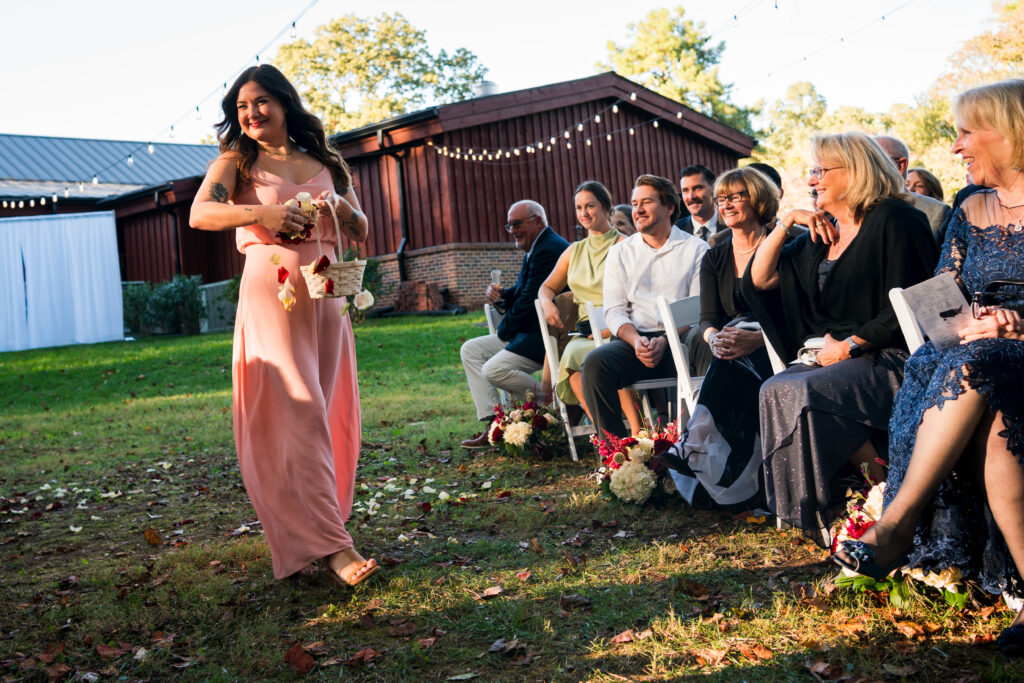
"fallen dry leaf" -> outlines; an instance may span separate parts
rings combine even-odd
[[[127,649],[124,649],[100,643],[95,646],[96,652],[102,657],[107,659],[119,657],[127,652]]]
[[[515,576],[522,581],[527,581],[532,575],[530,571],[523,571],[515,573]]]
[[[571,594],[569,595],[564,595],[559,597],[559,606],[566,610],[570,610],[584,608],[589,608],[593,605],[590,600],[578,594]]]
[[[446,679],[448,681],[461,681],[470,680],[479,676],[479,674],[475,673],[465,673],[452,676]]]
[[[896,628],[908,639],[924,638],[924,628],[915,622],[905,621],[895,623]]]
[[[689,596],[699,600],[708,598],[710,591],[708,587],[695,581],[679,578],[676,582],[676,590]]]
[[[388,635],[392,637],[403,637],[411,635],[416,631],[416,627],[414,623],[406,621],[404,621],[389,629]]]
[[[162,545],[163,541],[159,533],[155,529],[151,528],[146,528],[143,533],[146,540],[149,544],[153,546],[157,546]]]
[[[469,589],[466,590],[477,600],[489,600],[499,596],[504,593],[504,589],[500,586],[496,585],[487,588],[482,593],[478,593]]]
[[[697,663],[702,666],[715,666],[719,664],[723,661],[727,654],[727,650],[709,649],[699,649],[694,652]]]
[[[360,614],[358,621],[360,627],[364,629],[370,629],[374,628],[375,624],[374,617],[372,612],[368,611]]]
[[[888,663],[883,663],[882,666],[883,670],[889,675],[899,677],[909,677],[914,675],[920,671],[920,666],[916,664],[910,663],[900,666]]]
[[[629,629],[620,633],[611,639],[611,642],[616,643],[626,643],[633,642],[634,638],[634,631],[631,629]]]
[[[329,654],[330,650],[323,641],[316,641],[303,645],[303,650],[313,656],[323,656]]]
[[[309,673],[315,664],[312,656],[304,651],[301,642],[295,641],[287,650],[284,657],[285,662],[301,675]]]
[[[421,649],[428,649],[432,647],[437,641],[437,637],[429,637],[417,639],[417,643]]]
[[[544,548],[541,542],[538,537],[533,537],[529,539],[529,549],[537,554],[544,554]]]
[[[343,662],[349,666],[357,666],[365,664],[377,657],[378,653],[377,651],[370,647],[364,647],[358,651],[351,657]]]

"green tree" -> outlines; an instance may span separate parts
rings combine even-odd
[[[487,71],[472,52],[460,47],[451,54],[444,50],[434,53],[428,48],[425,31],[416,28],[401,15],[384,13],[377,17],[366,18],[348,14],[316,28],[313,42],[301,39],[282,45],[277,54],[276,63],[296,86],[308,107],[322,119],[328,132],[344,131],[380,121],[436,102],[461,100],[471,95],[473,86],[483,80]]]
[[[684,9],[680,6],[672,10],[665,8],[651,10],[640,22],[628,24],[627,45],[621,46],[612,41],[607,42],[608,62],[597,63],[597,69],[614,71],[650,89],[748,133],[752,133],[750,118],[754,111],[733,105],[729,100],[731,85],[722,82],[718,74],[718,65],[725,46],[723,42],[713,45],[703,23],[686,19]]]
[[[930,93],[935,98],[948,99],[968,88],[1014,76],[1019,76],[1024,59],[1024,3],[1019,0],[993,0],[992,5],[994,17],[991,22],[989,29],[968,40],[948,59],[949,69],[931,88]]]

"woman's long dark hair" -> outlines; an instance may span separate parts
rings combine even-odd
[[[251,182],[250,171],[257,158],[259,149],[257,144],[242,132],[238,119],[237,102],[240,89],[247,82],[254,81],[280,101],[285,113],[286,129],[289,137],[308,154],[320,161],[330,170],[336,193],[345,194],[352,185],[351,171],[339,152],[329,145],[322,122],[302,106],[300,97],[295,88],[277,68],[268,64],[250,67],[242,72],[227,92],[222,101],[223,120],[216,124],[221,153],[236,151],[240,156],[237,165],[238,180],[244,185]]]

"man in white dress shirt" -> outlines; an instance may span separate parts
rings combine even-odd
[[[600,436],[606,431],[621,437],[630,434],[621,417],[618,390],[641,380],[674,377],[676,373],[656,304],[656,297],[662,295],[671,301],[699,294],[700,265],[708,246],[704,241],[682,231],[671,223],[679,211],[679,196],[672,182],[659,176],[643,175],[637,179],[632,195],[633,218],[638,232],[612,247],[606,260],[603,291],[606,324],[616,338],[587,354],[582,367],[583,392]],[[691,371],[702,375],[711,361],[710,351],[695,327],[680,331],[690,352]]]

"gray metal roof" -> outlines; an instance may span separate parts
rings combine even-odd
[[[51,181],[76,184],[83,182],[90,184],[94,175],[98,175],[99,183],[139,187],[150,186],[177,179],[203,175],[209,162],[217,156],[218,148],[212,145],[153,143],[154,154],[149,154],[146,142],[120,141],[22,135],[0,134],[0,181]],[[130,153],[134,163],[129,166],[126,160]]]

